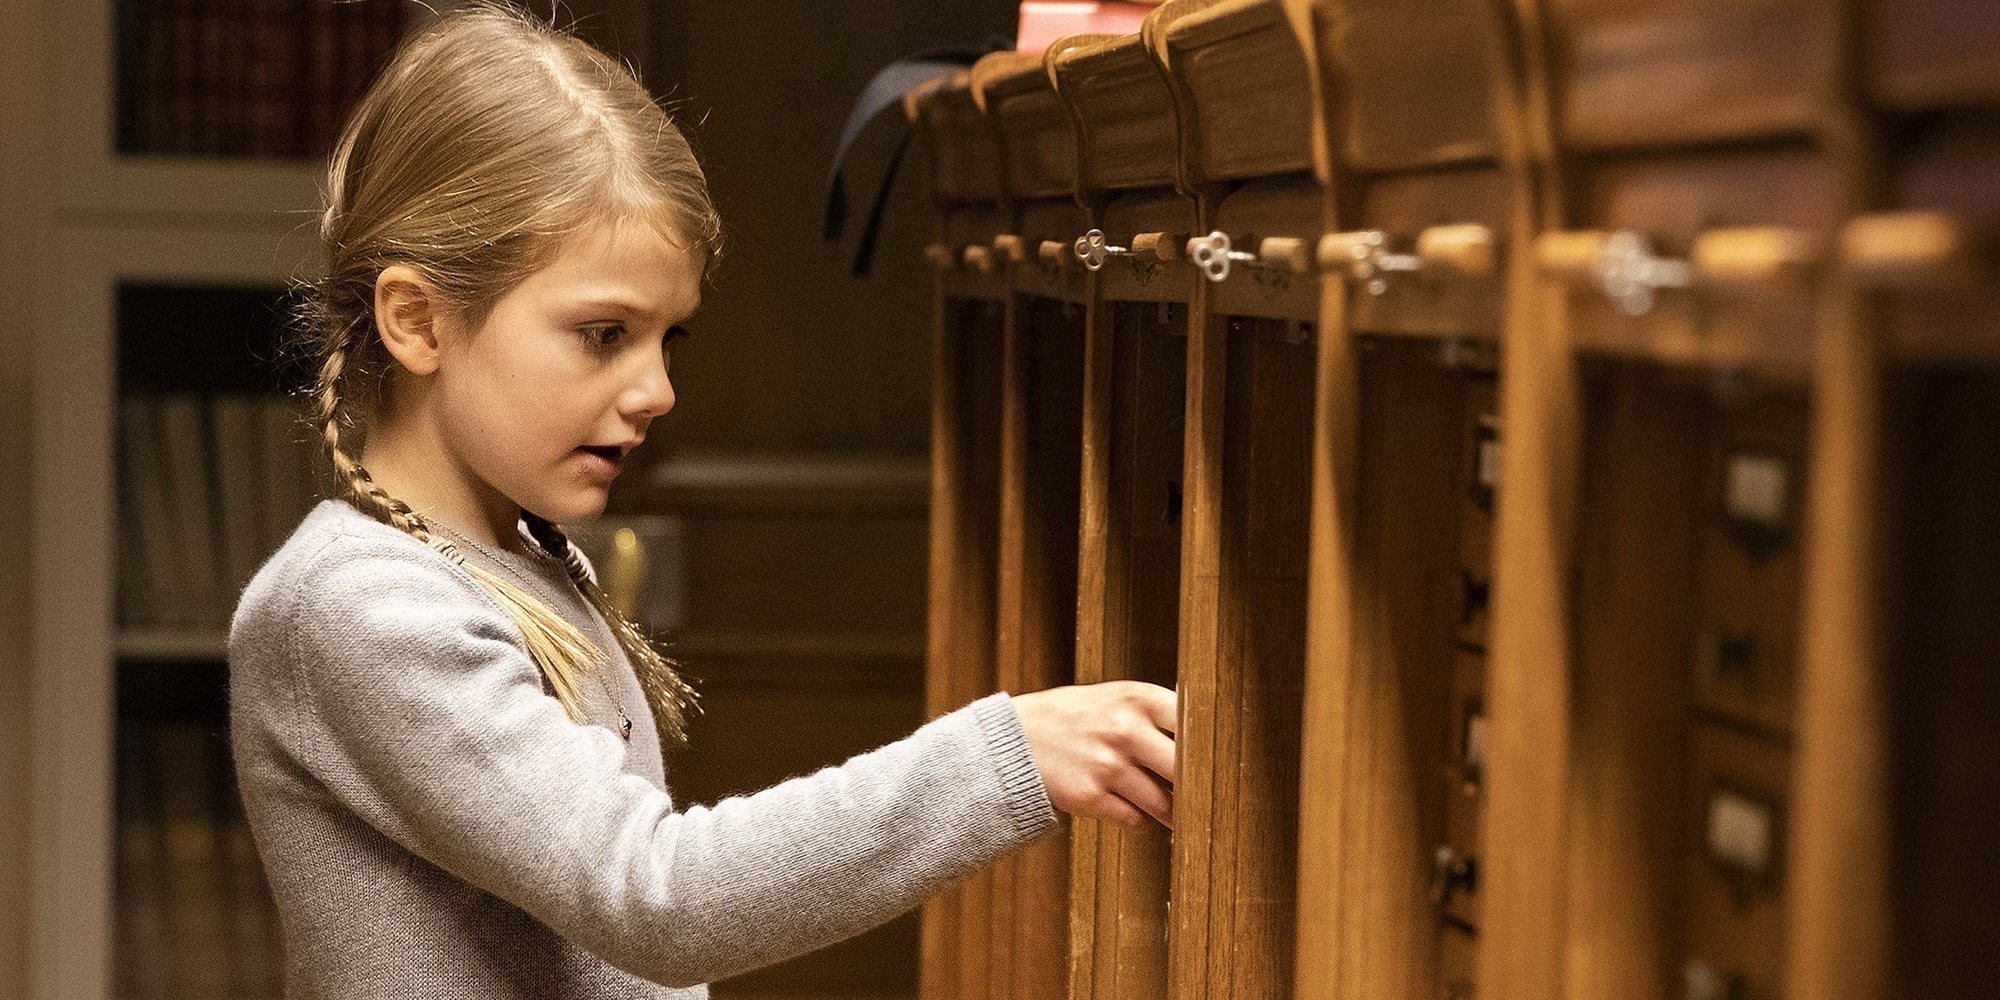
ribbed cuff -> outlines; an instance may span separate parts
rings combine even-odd
[[[1003,691],[975,700],[968,707],[981,724],[989,753],[1002,784],[1018,842],[1033,840],[1058,822],[1058,816],[1047,793],[1045,780],[1034,760],[1033,754],[1010,694]]]

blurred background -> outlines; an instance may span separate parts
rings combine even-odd
[[[229,771],[222,654],[228,612],[242,583],[320,489],[282,392],[296,378],[271,364],[288,280],[311,274],[317,170],[347,105],[425,8],[401,0],[9,0],[0,22],[0,372],[0,518],[16,539],[0,570],[0,736],[0,997],[268,997],[277,995],[275,927]],[[896,739],[922,723],[930,276],[914,252],[931,233],[919,143],[903,166],[871,277],[849,276],[853,244],[820,239],[823,184],[846,111],[873,72],[901,54],[1013,35],[1014,2],[827,4],[780,0],[577,0],[554,16],[635,66],[697,145],[727,228],[727,259],[674,362],[679,401],[623,476],[593,546],[624,526],[649,545],[648,576],[633,593],[706,693],[689,752],[667,762],[672,789],[684,805],[757,789]],[[914,913],[874,933],[713,989],[718,998],[914,996],[917,925]],[[853,220],[859,223],[901,125],[887,121],[865,133],[852,159]]]

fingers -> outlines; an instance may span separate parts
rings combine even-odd
[[[1176,781],[1176,745],[1173,738],[1155,729],[1136,733],[1129,747],[1129,753],[1135,762],[1162,779],[1170,785]]]
[[[1096,810],[1095,818],[1103,821],[1114,822],[1129,828],[1135,828],[1144,824],[1148,817],[1146,813],[1115,794],[1109,794],[1102,799]]]
[[[1159,781],[1143,770],[1128,768],[1121,771],[1112,790],[1118,797],[1136,807],[1164,827],[1172,830],[1172,805],[1170,793]]]
[[[1177,695],[1174,690],[1146,682],[1134,682],[1133,692],[1139,708],[1154,726],[1169,733],[1177,732]]]

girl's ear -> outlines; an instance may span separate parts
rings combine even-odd
[[[443,304],[435,288],[415,268],[397,264],[385,268],[378,276],[374,292],[374,316],[379,335],[392,356],[411,373],[422,376],[432,374],[438,367],[439,326],[444,316]]]

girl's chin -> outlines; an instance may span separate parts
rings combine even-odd
[[[558,494],[541,497],[536,503],[522,505],[523,509],[530,511],[546,520],[559,524],[586,521],[596,518],[604,512],[608,503],[608,487],[590,483],[573,483]]]

